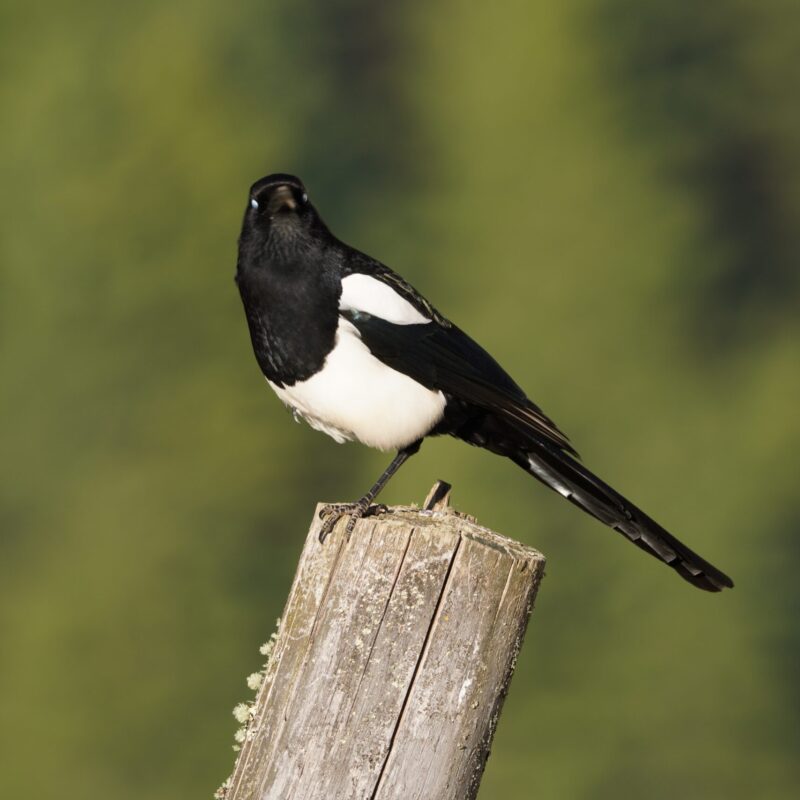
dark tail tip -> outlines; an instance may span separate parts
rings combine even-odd
[[[646,552],[660,559],[674,570],[685,580],[700,589],[710,592],[719,592],[726,588],[734,588],[734,582],[730,577],[695,553],[637,509],[640,516],[639,524],[642,516],[646,521],[639,539],[614,526],[620,532],[628,536],[631,541]],[[654,538],[659,546],[654,546]]]

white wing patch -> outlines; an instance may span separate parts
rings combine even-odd
[[[427,323],[431,321],[388,285],[377,279],[365,274],[352,274],[342,280],[342,293],[339,303],[340,310],[361,311],[392,323],[402,325]]]

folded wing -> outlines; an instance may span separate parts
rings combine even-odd
[[[444,327],[435,321],[413,324],[397,324],[364,311],[351,308],[344,308],[339,312],[357,328],[365,344],[375,356],[388,365],[428,387],[492,411],[523,432],[546,442],[562,451],[577,455],[567,438],[541,410],[529,400],[523,391],[488,353],[455,325]]]

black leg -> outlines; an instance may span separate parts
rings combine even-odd
[[[345,515],[349,517],[346,531],[348,538],[357,520],[369,514],[371,504],[392,477],[410,456],[414,455],[420,448],[422,440],[418,440],[407,447],[399,451],[388,466],[364,496],[354,503],[350,504],[329,505],[322,509],[319,515],[325,519],[319,534],[319,542],[323,543],[341,517]],[[379,510],[385,510],[385,507],[378,507]]]

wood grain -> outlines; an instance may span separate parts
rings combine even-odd
[[[446,507],[449,487],[431,490],[432,511],[396,506],[387,513],[359,521],[348,542],[341,522],[323,546],[317,540],[320,524],[317,512],[309,531],[275,645],[236,766],[224,795],[227,800],[317,800],[339,798],[382,800],[462,800],[476,795],[492,738],[544,567],[544,558],[538,552],[486,529]]]

